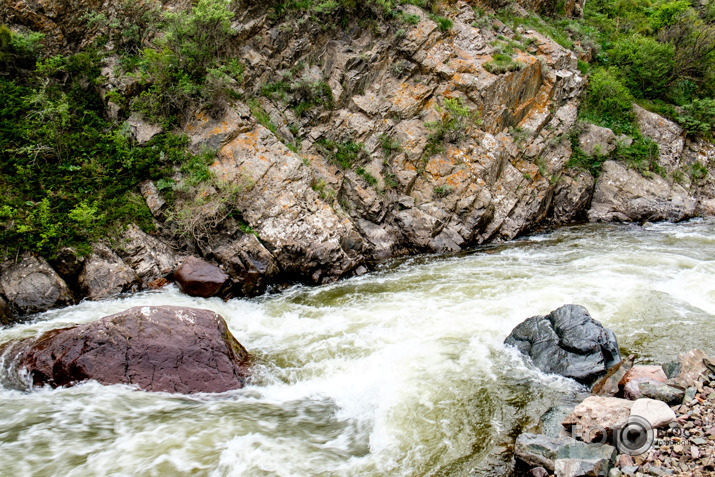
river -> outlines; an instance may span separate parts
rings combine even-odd
[[[91,382],[67,389],[37,389],[27,392],[0,386],[0,474],[14,476],[267,476],[501,475],[508,467],[510,445],[521,430],[530,428],[553,403],[583,391],[573,381],[540,373],[501,344],[513,327],[531,315],[544,314],[566,303],[583,304],[598,321],[615,330],[623,353],[635,353],[644,362],[661,362],[696,346],[713,355],[715,347],[715,222],[699,220],[681,224],[591,225],[566,228],[450,257],[419,257],[390,262],[364,276],[314,288],[297,286],[278,294],[251,299],[199,299],[181,295],[174,287],[103,302],[89,302],[39,315],[31,322],[0,330],[0,343],[72,324],[89,322],[132,306],[171,304],[213,309],[225,317],[233,334],[256,357],[253,384],[237,392],[188,396],[141,392],[126,386],[104,386]]]

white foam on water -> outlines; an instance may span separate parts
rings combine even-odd
[[[222,476],[281,475],[423,475],[437,472],[464,473],[519,426],[535,419],[560,396],[575,392],[579,387],[565,378],[543,375],[502,343],[513,327],[529,316],[546,313],[566,303],[584,304],[595,318],[614,329],[623,348],[646,357],[670,356],[692,346],[711,347],[715,333],[711,324],[715,314],[715,223],[700,221],[675,225],[621,226],[590,226],[564,229],[460,257],[444,258],[415,258],[386,266],[365,276],[315,288],[296,286],[279,295],[227,301],[186,297],[173,287],[103,302],[90,302],[40,315],[32,322],[0,330],[0,342],[37,335],[54,328],[89,322],[134,306],[146,307],[167,304],[211,309],[224,316],[232,333],[256,358],[254,382],[245,389],[218,395],[181,396],[137,391],[127,386],[103,386],[92,382],[68,389],[38,389],[27,393],[0,387],[0,468],[17,469],[17,475],[69,476],[102,475],[201,475]]]

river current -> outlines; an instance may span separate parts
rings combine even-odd
[[[90,382],[71,388],[21,391],[0,387],[0,474],[11,476],[265,476],[502,475],[508,468],[509,450],[515,436],[538,423],[538,416],[560,400],[584,391],[572,381],[539,372],[502,344],[513,327],[531,315],[544,314],[566,303],[583,304],[596,319],[615,331],[623,354],[635,353],[642,362],[661,362],[695,346],[715,355],[715,221],[694,221],[682,224],[592,225],[566,228],[450,257],[422,257],[390,262],[364,276],[314,288],[297,286],[278,294],[251,299],[200,299],[183,296],[174,287],[103,302],[89,302],[39,315],[31,322],[0,330],[0,343],[60,327],[89,322],[136,305],[180,305],[212,309],[224,316],[233,334],[255,357],[253,384],[241,390],[217,395],[177,395],[141,392],[126,386],[104,386]]]

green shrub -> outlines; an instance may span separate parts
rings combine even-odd
[[[661,4],[653,13],[650,17],[650,24],[653,29],[657,30],[674,25],[687,11],[692,9],[690,2],[686,0],[675,0]]]
[[[613,154],[614,159],[621,160],[630,168],[637,170],[647,177],[650,173],[655,173],[664,176],[666,171],[658,164],[659,150],[658,145],[650,139],[637,134],[630,146],[619,145]]]
[[[396,139],[391,138],[391,137],[384,133],[382,133],[379,137],[380,144],[383,151],[384,157],[389,158],[392,154],[401,150],[400,142]]]
[[[424,155],[428,157],[442,150],[444,142],[456,142],[461,139],[466,131],[473,126],[480,123],[479,114],[475,111],[471,111],[461,98],[458,97],[454,98],[444,98],[442,107],[437,106],[437,110],[442,113],[441,120],[425,124],[433,132],[428,136],[428,140]]]
[[[229,0],[199,0],[195,6],[187,11],[166,12],[163,17],[163,34],[157,36],[154,47],[143,50],[141,64],[144,80],[151,86],[132,102],[132,107],[154,121],[166,120],[168,126],[173,123],[194,105],[204,101],[215,102],[222,92],[215,80],[220,78],[224,81],[234,67],[221,61],[226,45],[232,34],[231,21],[233,14],[229,8]],[[205,88],[207,76],[213,68],[212,82]],[[228,83],[223,81],[224,89]]]
[[[453,27],[453,22],[448,18],[434,14],[429,14],[430,18],[436,23],[440,31],[446,32]]]
[[[450,194],[454,191],[453,187],[449,185],[441,185],[443,186],[438,186],[434,187],[433,192],[434,197],[437,198],[443,198]]]
[[[712,139],[711,131],[715,130],[715,100],[708,98],[696,99],[682,108],[682,114],[677,117],[678,122],[683,126],[687,133],[693,135],[697,134],[709,136]]]
[[[626,86],[630,88],[631,92],[638,97],[655,98],[663,95],[672,78],[675,66],[675,50],[673,44],[663,44],[652,38],[636,35],[619,40],[613,44],[613,48],[608,51],[610,59],[620,70]]]
[[[315,142],[316,147],[325,155],[330,162],[340,166],[344,169],[350,169],[358,160],[360,156],[364,151],[364,146],[353,141],[339,142],[332,141],[324,138],[321,138]]]
[[[632,106],[633,98],[629,90],[618,79],[619,73],[618,69],[601,69],[591,76],[580,113],[582,118],[601,126],[611,128],[617,134],[631,132],[634,128],[633,124],[634,118]]]

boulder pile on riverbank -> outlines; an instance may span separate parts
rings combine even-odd
[[[592,395],[576,406],[556,406],[542,416],[539,433],[524,433],[518,437],[514,448],[517,475],[569,477],[592,476],[615,477],[640,477],[674,475],[699,477],[715,475],[715,364],[702,350],[691,350],[678,356],[678,360],[660,365],[636,365],[633,355],[612,366],[591,388]],[[524,327],[522,322],[507,340],[507,345],[514,342],[512,335]],[[543,360],[538,356],[532,356],[533,363],[540,368]],[[545,372],[553,372],[554,366],[548,366]],[[594,347],[599,341],[596,334],[593,340]]]
[[[84,325],[49,331],[38,337],[7,343],[0,347],[0,360],[15,387],[38,386],[48,385],[52,387],[71,386],[91,379],[103,384],[131,384],[143,390],[176,393],[215,393],[242,388],[249,376],[249,354],[231,334],[222,316],[208,310],[168,306],[148,307],[135,307]]]

